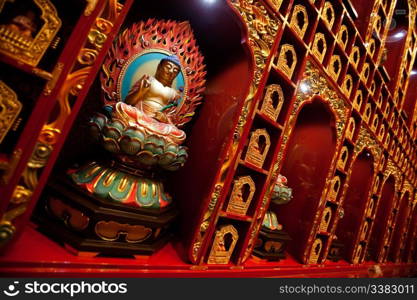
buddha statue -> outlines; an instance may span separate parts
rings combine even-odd
[[[142,43],[143,37],[150,41],[155,41],[149,34],[173,33],[172,28],[164,30],[164,26],[174,26],[172,22],[155,22],[151,20],[148,24],[139,22],[119,37],[119,43],[111,50],[103,67],[102,87],[105,95],[103,111],[95,113],[89,124],[93,135],[106,151],[113,153],[107,161],[92,161],[84,167],[68,170],[73,182],[90,193],[100,198],[134,207],[161,209],[173,202],[171,196],[165,192],[161,175],[163,170],[174,171],[183,166],[188,156],[186,147],[182,146],[186,136],[185,132],[179,128],[194,115],[195,106],[200,102],[204,81],[202,57],[195,47],[195,41],[190,37],[192,33],[188,23],[175,24],[181,33],[188,36],[184,41],[191,41],[193,46],[182,48],[191,50],[195,54],[187,56],[180,52],[171,52],[174,46],[161,44],[155,48],[148,48],[151,44]],[[126,50],[118,46],[122,40],[128,45],[136,45]],[[126,86],[127,93],[124,97],[120,86]],[[133,35],[139,40],[135,44],[130,40]],[[155,26],[155,31],[150,31],[148,26]],[[181,35],[176,34],[174,38],[166,37],[170,41]],[[179,87],[172,87],[178,81]],[[160,48],[167,47],[166,51]]]

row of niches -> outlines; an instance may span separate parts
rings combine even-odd
[[[311,46],[311,51],[316,58],[322,63],[330,75],[341,88],[346,97],[350,99],[355,106],[355,101],[359,104],[363,102],[363,98],[377,99],[375,102],[380,106],[385,104],[384,116],[389,117],[389,114],[394,112],[396,105],[385,88],[385,91],[381,91],[383,85],[384,79],[375,68],[375,64],[374,60],[378,57],[381,43],[377,35],[373,35],[371,39],[365,45],[357,33],[349,18],[345,14],[340,29],[336,37],[334,35],[325,24],[329,24],[329,19],[325,20],[320,20]],[[308,5],[304,6],[297,4],[293,8],[293,12],[290,21],[291,30],[285,29],[280,49],[275,59],[273,64],[295,82],[298,77],[297,63],[301,61],[304,54],[304,47],[297,49],[302,44],[299,39],[292,39],[287,36],[292,36],[292,31],[299,35],[304,41],[310,38],[305,38],[309,28],[306,24],[310,23],[308,13]],[[381,30],[379,23],[376,21],[377,30]],[[375,121],[375,125],[378,125],[378,121]],[[404,126],[401,126],[403,130],[406,130]],[[382,129],[381,136],[384,134]]]
[[[283,225],[279,223],[277,215],[275,212],[278,206],[287,204],[292,198],[292,188],[287,186],[287,178],[279,174],[277,178],[273,183],[271,198],[271,204],[262,220],[259,234],[254,244],[254,248],[252,254],[259,258],[271,261],[277,261],[282,258],[286,258],[285,249],[291,239],[287,233],[283,230]],[[217,224],[214,238],[209,253],[207,260],[207,264],[227,264],[235,262],[240,253],[243,252],[242,245],[253,220],[252,218],[235,218],[231,215],[221,214]],[[255,188],[255,184],[246,176],[235,181],[232,193],[232,198],[235,194],[235,188],[246,184],[250,188]],[[230,200],[227,209],[231,207]]]

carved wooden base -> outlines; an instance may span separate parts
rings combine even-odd
[[[103,200],[88,194],[65,178],[61,178],[49,183],[34,215],[35,222],[39,225],[39,230],[61,243],[68,249],[72,249],[71,253],[81,253],[88,252],[106,255],[150,255],[162,247],[171,238],[169,229],[178,214],[176,207],[170,206],[161,210],[131,207]]]
[[[339,242],[333,241],[330,247],[327,258],[329,260],[335,262],[339,261],[343,256],[344,244]]]
[[[262,227],[259,233],[258,240],[255,248],[252,253],[256,256],[269,261],[277,261],[286,258],[285,251],[287,244],[291,239],[289,235],[283,230],[277,231],[279,230],[270,230],[264,227]]]

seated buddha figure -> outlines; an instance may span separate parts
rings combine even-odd
[[[172,55],[161,60],[158,65],[155,76],[143,75],[131,88],[124,102],[119,102],[115,104],[115,116],[126,121],[132,126],[137,126],[145,128],[149,134],[157,134],[167,139],[168,141],[178,145],[184,141],[185,137],[185,133],[177,128],[171,121],[170,116],[166,111],[171,111],[177,105],[177,101],[181,98],[180,92],[171,87],[174,80],[180,72],[180,62],[176,56]]]

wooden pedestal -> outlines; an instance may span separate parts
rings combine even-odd
[[[178,214],[178,210],[173,206],[158,210],[129,207],[97,198],[90,195],[73,184],[65,178],[61,178],[56,181],[50,181],[34,215],[34,220],[39,226],[39,230],[61,243],[72,252],[78,253],[90,252],[99,254],[116,256],[133,255],[150,255],[162,247],[170,238],[169,228]]]
[[[263,226],[259,234],[257,244],[253,252],[254,255],[263,259],[270,261],[278,261],[286,258],[285,251],[287,244],[291,239],[289,235],[283,230],[277,231],[279,230],[270,230],[264,227]]]

